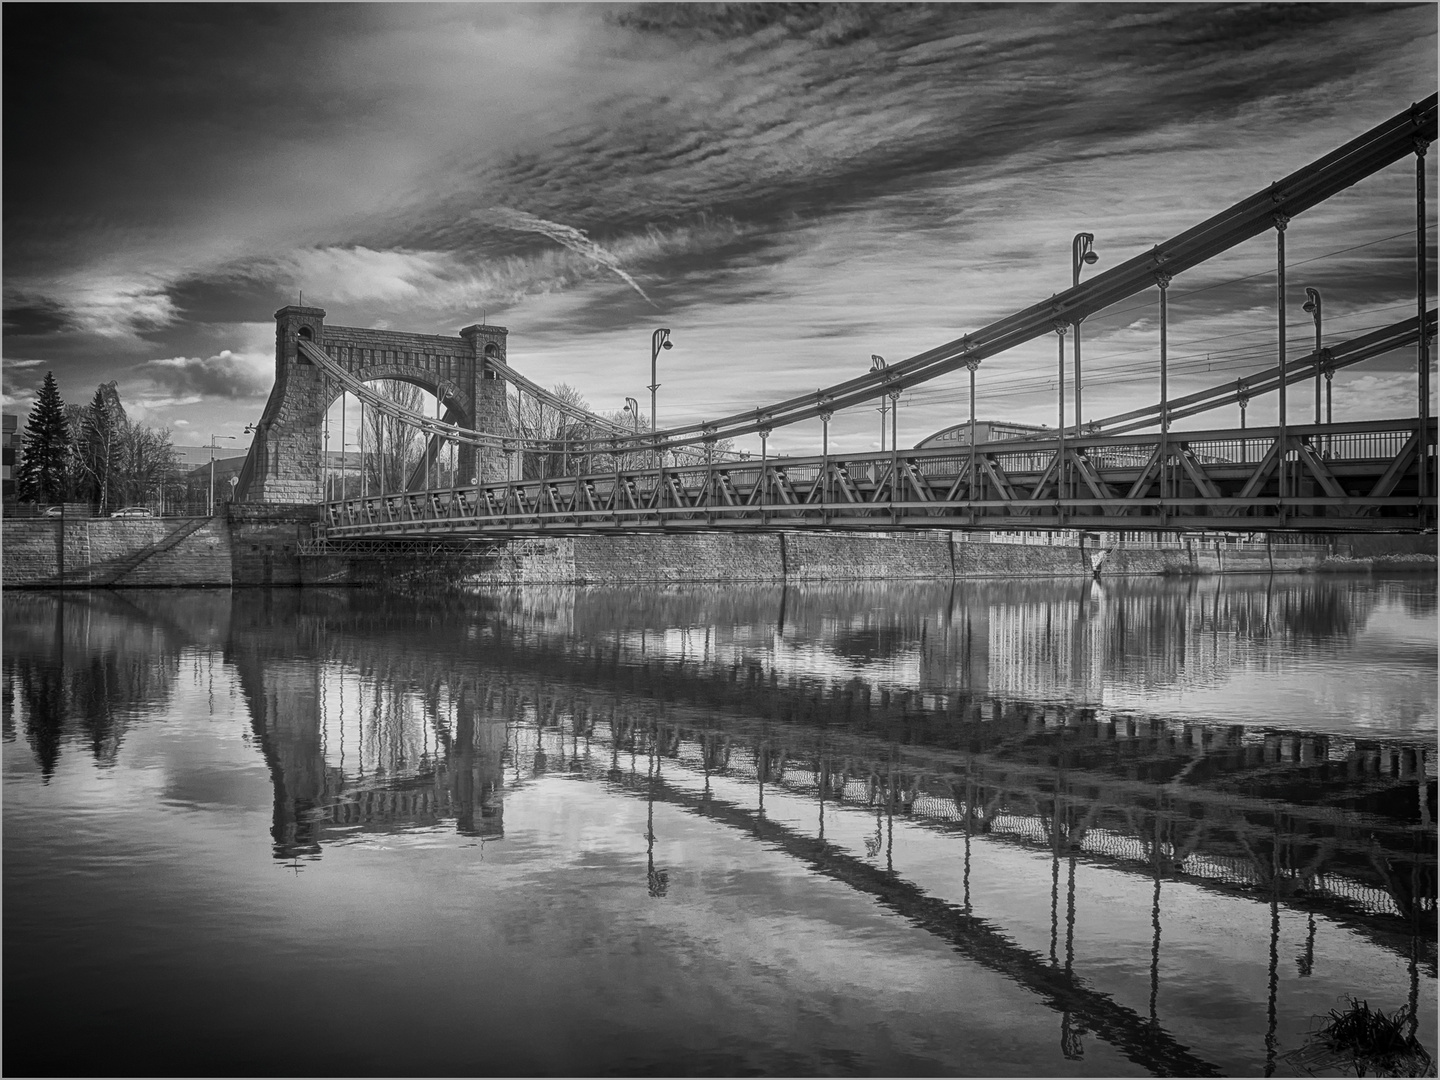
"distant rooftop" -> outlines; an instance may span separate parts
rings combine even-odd
[[[208,465],[211,459],[211,450],[209,446],[190,446],[174,445],[173,448],[177,454],[179,463],[186,466],[202,464]],[[248,446],[241,446],[237,444],[231,444],[227,442],[218,443],[214,452],[214,457],[217,462],[236,458],[244,458],[248,453]]]
[[[975,440],[977,444],[1032,436],[1050,430],[1047,426],[1004,421],[977,420],[975,422]],[[968,420],[962,423],[950,426],[927,437],[916,444],[916,448],[942,444],[957,443],[963,445],[970,445],[971,425]]]

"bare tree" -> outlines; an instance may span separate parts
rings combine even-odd
[[[372,492],[394,492],[404,490],[411,474],[424,456],[426,440],[422,432],[413,425],[370,406],[364,413],[364,454],[362,464],[366,488]],[[418,414],[424,412],[423,391],[415,385],[395,380],[380,380],[370,387],[380,397],[399,408]]]
[[[573,417],[551,404],[541,401],[517,388],[506,397],[511,430],[527,444],[523,453],[522,478],[529,479],[544,476],[566,475],[572,468],[579,469],[584,467],[580,460],[578,444],[586,440],[593,425]],[[550,392],[563,403],[577,410],[589,411],[589,404],[572,386],[559,382]]]
[[[122,426],[119,436],[122,467],[115,486],[123,502],[127,504],[148,503],[154,495],[164,502],[165,487],[174,475],[178,457],[168,430],[141,426],[127,421]]]

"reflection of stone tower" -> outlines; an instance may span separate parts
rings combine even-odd
[[[504,721],[476,721],[474,704],[463,694],[456,707],[456,736],[450,759],[450,795],[457,814],[457,831],[463,835],[498,838],[503,837],[502,758],[507,743]]]
[[[266,667],[262,700],[252,702],[252,722],[271,770],[274,789],[272,833],[277,856],[288,858],[297,854],[314,854],[320,852],[315,812],[329,804],[332,795],[323,753],[320,728],[321,700],[317,668],[311,665],[299,666],[272,664]]]

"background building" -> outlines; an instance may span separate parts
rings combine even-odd
[[[3,417],[3,446],[0,446],[0,476],[3,476],[3,492],[0,492],[0,497],[7,501],[13,499],[15,494],[15,485],[14,470],[18,445],[18,415],[6,413]]]

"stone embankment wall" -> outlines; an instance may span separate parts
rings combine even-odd
[[[6,588],[317,585],[364,585],[416,578],[434,583],[517,584],[673,583],[690,581],[813,582],[1089,577],[1093,552],[1073,544],[1021,544],[990,542],[988,535],[944,532],[864,535],[793,533],[597,535],[512,541],[485,555],[423,558],[401,553],[382,558],[300,555],[301,542],[314,536],[317,514],[312,506],[230,504],[225,517],[186,519],[6,519],[3,523],[3,583]],[[1201,539],[1179,548],[1114,548],[1106,555],[1101,576],[1385,570],[1436,570],[1435,537],[1367,534],[1308,545],[1222,546]]]
[[[231,506],[225,518],[86,518],[82,517],[7,519],[0,523],[0,564],[4,588],[168,587],[172,586],[301,585],[299,540],[312,535],[316,514],[312,507]]]
[[[173,586],[230,585],[232,569],[231,534],[224,519],[64,519],[5,521],[3,525],[3,582],[5,587]]]

